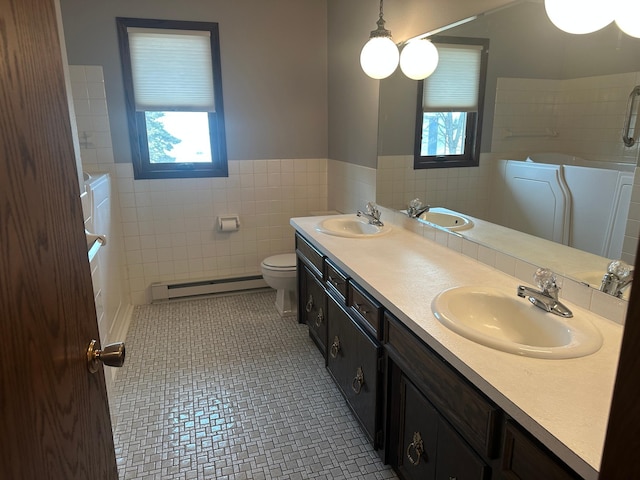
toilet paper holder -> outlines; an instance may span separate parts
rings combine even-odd
[[[237,215],[232,215],[221,215],[217,217],[217,230],[222,232],[226,232],[235,231],[239,230],[240,225],[239,216]]]

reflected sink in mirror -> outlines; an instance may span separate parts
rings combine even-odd
[[[602,344],[602,337],[599,331],[589,320],[582,318],[564,318],[544,311],[532,305],[527,301],[516,296],[516,292],[510,293],[494,287],[476,286],[455,287],[441,293],[432,301],[432,310],[437,319],[446,327],[464,337],[477,343],[502,351],[523,356],[546,359],[564,359],[581,357],[597,352]]]
[[[463,216],[447,210],[439,208],[433,208],[428,211],[421,214],[418,219],[426,223],[454,231],[465,230],[473,227],[473,222],[469,219]]]
[[[386,225],[382,226],[373,225],[358,217],[354,216],[335,216],[321,221],[316,227],[317,231],[330,235],[352,238],[365,238],[376,237],[388,233],[392,228]]]

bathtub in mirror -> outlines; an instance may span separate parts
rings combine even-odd
[[[489,59],[479,167],[412,169],[417,100],[417,82],[408,79],[400,71],[380,82],[380,98],[377,177],[377,203],[395,209],[406,209],[409,201],[417,197],[431,205],[445,207],[480,220],[482,227],[459,232],[475,241],[582,281],[581,272],[605,272],[609,259],[621,258],[633,264],[638,233],[638,222],[628,215],[635,168],[638,158],[638,146],[626,147],[621,138],[629,94],[640,81],[640,40],[624,35],[614,23],[601,31],[586,35],[572,35],[561,32],[549,22],[541,2],[518,1],[496,11],[486,13],[473,21],[446,31],[445,35],[490,38]],[[577,190],[564,192],[568,202],[562,205],[556,201],[556,191],[545,185],[530,198],[513,198],[528,188],[518,184],[510,190],[504,188],[506,165],[528,170],[531,163],[555,166],[560,182]],[[536,252],[515,239],[507,226],[543,239],[543,251]],[[594,207],[600,205],[594,197],[590,203],[577,202],[577,197],[589,199],[589,191],[617,198],[612,206],[600,208],[596,222]],[[535,229],[517,213],[504,211],[519,206],[550,228]],[[579,263],[564,261],[570,251]],[[551,201],[552,208],[540,206]],[[611,235],[614,230],[616,236],[612,246]],[[636,106],[633,121],[638,117]]]

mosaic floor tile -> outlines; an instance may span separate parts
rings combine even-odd
[[[322,357],[308,336],[307,327],[298,324],[294,318],[282,319],[275,313],[275,291],[262,291],[243,294],[140,306],[136,307],[127,340],[127,363],[119,370],[110,399],[120,480],[165,479],[249,479],[334,480],[397,479],[391,468],[382,464],[326,371]]]

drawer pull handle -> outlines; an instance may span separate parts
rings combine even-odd
[[[364,374],[361,367],[357,367],[356,375],[352,382],[352,389],[355,393],[357,396],[361,391],[362,387],[364,384]]]
[[[316,327],[320,327],[324,319],[324,316],[322,307],[320,307],[316,318],[315,325]]]
[[[329,281],[334,287],[338,288],[344,282],[340,282],[329,275],[328,278]]]
[[[364,316],[365,316],[370,312],[364,308],[364,304],[355,303],[354,305],[357,311]]]
[[[337,356],[341,348],[340,341],[338,336],[335,336],[334,340],[332,346],[331,344],[330,354],[332,358],[337,358]]]
[[[424,447],[423,442],[421,436],[419,432],[414,432],[413,437],[412,443],[408,445],[407,452],[407,457],[411,464],[415,466],[419,465],[421,457],[424,452]],[[415,455],[415,460],[412,454],[412,450]]]
[[[307,313],[310,313],[313,308],[314,302],[312,295],[310,294],[307,302],[306,305],[305,309]]]

